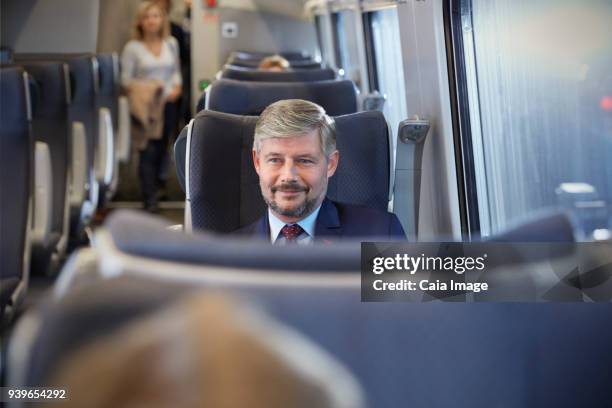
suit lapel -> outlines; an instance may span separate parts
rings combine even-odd
[[[255,224],[254,235],[263,239],[270,240],[270,229],[268,217],[268,211],[266,211],[264,215],[260,218],[258,222]]]
[[[326,198],[325,197],[318,215],[315,227],[315,240],[318,242],[329,243],[339,239],[342,235],[342,228],[339,217],[337,208],[333,202]]]

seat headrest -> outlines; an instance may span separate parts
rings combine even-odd
[[[249,81],[284,82],[296,82],[317,81],[330,80],[335,78],[335,72],[331,68],[317,69],[294,69],[280,72],[261,70],[256,70],[242,67],[230,66],[225,66],[221,74],[221,78]]]
[[[262,82],[240,81],[228,79],[221,79],[214,82],[209,90],[209,104],[208,109],[227,113],[242,115],[259,115],[269,105],[274,102],[285,99],[304,99],[315,103],[323,107],[329,116],[337,116],[357,112],[357,97],[354,83],[349,80],[333,80],[310,82]],[[204,109],[205,95],[202,95],[198,107],[198,111]]]
[[[188,194],[191,205],[193,227],[227,233],[250,224],[262,215],[266,207],[260,192],[259,180],[252,163],[252,149],[255,125],[258,118],[254,116],[241,116],[211,111],[202,111],[195,117],[189,147],[189,179]],[[388,206],[390,175],[390,153],[387,123],[382,113],[377,111],[369,111],[335,117],[337,136],[337,147],[340,153],[339,165],[335,174],[329,181],[327,196],[334,201],[370,207],[386,211]],[[176,167],[184,165],[179,162]]]
[[[65,61],[73,59],[87,58],[94,55],[90,53],[19,53],[15,55],[15,59],[20,61],[33,60],[40,60],[51,61],[58,60]]]
[[[516,223],[508,229],[492,237],[488,240],[496,242],[566,242],[570,243],[575,242],[576,238],[574,233],[575,229],[567,213],[559,211],[547,211],[535,215],[527,219]]]
[[[37,102],[36,116],[41,117],[51,117],[58,114],[58,112],[63,112],[67,109],[66,102],[70,99],[70,95],[65,95],[70,88],[66,83],[67,79],[64,72],[66,64],[59,61],[27,61],[20,63],[28,73],[32,75],[38,89],[38,98]],[[37,98],[33,96],[33,101]]]
[[[94,95],[98,94],[99,86],[99,71],[97,59],[92,54],[83,53],[79,54],[15,54],[15,60],[19,62],[38,61],[56,61],[65,62],[69,65],[72,94],[74,103],[84,103],[88,104],[92,103]]]
[[[295,51],[277,52],[273,51],[263,52],[239,51],[235,51],[230,54],[228,59],[251,60],[256,60],[258,61],[268,56],[275,55],[279,55],[291,62],[292,61],[301,61],[310,60],[311,58],[310,54],[306,52],[302,51]]]
[[[251,59],[245,60],[236,58],[232,58],[227,61],[228,65],[239,67],[243,67],[248,68],[257,69],[259,65],[261,60],[255,59]],[[296,69],[318,69],[322,68],[322,64],[320,62],[309,60],[298,60],[296,61],[289,61],[290,67]]]
[[[29,105],[28,97],[25,91],[24,74],[25,72],[23,68],[19,66],[1,67],[0,86],[0,95],[2,102],[2,129],[7,132],[14,131],[23,131],[27,129],[28,123],[28,113],[31,108]]]
[[[229,267],[247,270],[262,270],[281,273],[294,271],[331,272],[354,272],[360,269],[360,241],[336,243],[332,246],[323,244],[312,245],[305,248],[296,246],[284,248],[283,252],[263,241],[247,239],[241,236],[218,235],[203,231],[197,231],[192,234],[186,234],[167,229],[168,223],[159,218],[136,211],[123,210],[113,213],[105,224],[112,238],[114,246],[121,251],[130,255],[172,262],[187,263],[194,265]]]
[[[107,54],[100,54],[96,55],[98,63],[100,78],[100,89],[101,93],[108,94],[116,97],[119,92],[119,65],[118,58],[116,53],[109,53]]]

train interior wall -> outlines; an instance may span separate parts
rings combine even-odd
[[[1,44],[12,49],[18,53],[44,53],[48,52],[69,53],[95,52],[98,39],[98,21],[100,2],[96,0],[83,1],[77,0],[56,0],[52,1],[38,0],[1,1]],[[66,41],[67,37],[71,41]]]
[[[411,2],[398,5],[399,20],[404,23],[400,25],[401,49],[402,53],[406,88],[405,93],[408,118],[416,115],[430,120],[431,127],[425,143],[422,167],[422,179],[419,212],[419,239],[424,241],[437,239],[441,236],[457,239],[461,238],[456,169],[455,164],[448,78],[448,66],[443,23],[442,6],[440,2]]]
[[[398,5],[403,60],[405,81],[405,94],[408,116],[418,115],[432,121],[432,127],[425,146],[420,203],[419,234],[422,240],[439,236],[460,237],[460,225],[450,112],[447,66],[441,5],[434,2],[411,2]],[[220,2],[220,6],[209,10],[202,2],[194,2],[191,17],[192,49],[192,106],[195,106],[205,84],[209,83],[232,51],[243,49],[257,51],[303,50],[313,55],[319,54],[314,24],[304,11],[302,2],[284,2],[282,6],[268,1],[233,1]],[[2,2],[2,43],[18,52],[119,52],[130,36],[131,25],[139,0],[121,0],[87,1],[62,0],[50,7],[48,2],[30,0]],[[135,168],[122,169],[122,186],[117,200],[138,200]],[[169,16],[177,23],[185,11],[177,1]],[[171,199],[181,200],[182,196],[176,183],[172,183]],[[65,20],[69,14],[70,24],[57,24],[58,20]],[[227,33],[228,27],[238,29],[233,33]],[[336,61],[328,60],[327,64],[333,66]],[[64,38],[75,38],[67,43]]]
[[[318,47],[315,29],[310,18],[305,15],[301,2],[291,1],[280,4],[262,1],[234,1],[221,2],[219,7],[212,9],[207,8],[200,2],[193,2],[191,22],[192,59],[192,84],[193,106],[197,105],[197,100],[202,91],[201,84],[211,82],[223,63],[231,52],[239,50],[262,51],[273,51],[302,50],[315,55]]]

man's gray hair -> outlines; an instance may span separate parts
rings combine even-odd
[[[285,138],[301,136],[314,130],[318,132],[323,153],[328,157],[336,150],[336,133],[334,120],[326,114],[325,110],[320,106],[311,102],[299,99],[280,100],[270,105],[263,111],[258,120],[255,129],[255,134],[253,148],[258,154],[261,149],[261,142],[266,139],[273,138]]]

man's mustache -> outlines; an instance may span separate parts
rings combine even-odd
[[[307,192],[309,189],[305,186],[295,183],[285,183],[276,186],[272,186],[271,189],[272,193],[276,193],[277,191],[284,192]]]

